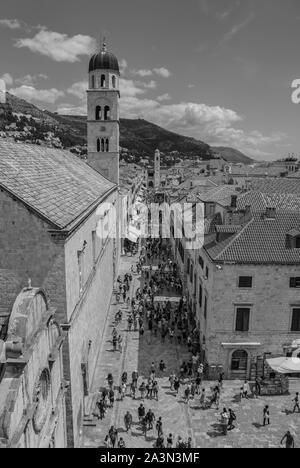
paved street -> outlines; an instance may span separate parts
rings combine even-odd
[[[134,370],[138,370],[140,377],[139,382],[147,380],[152,360],[157,365],[162,358],[165,362],[167,367],[165,374],[158,374],[159,392],[159,401],[144,400],[145,407],[154,411],[156,418],[162,416],[164,437],[171,433],[176,437],[180,435],[185,439],[192,437],[194,447],[205,448],[223,447],[234,448],[259,447],[264,448],[279,447],[281,437],[288,429],[294,434],[296,447],[300,447],[300,414],[291,414],[292,402],[295,392],[300,390],[300,381],[291,381],[290,390],[292,395],[281,397],[262,397],[256,400],[252,399],[240,401],[237,396],[242,383],[237,381],[225,382],[219,409],[201,409],[198,398],[190,401],[189,405],[183,402],[182,390],[177,397],[170,389],[168,378],[172,371],[178,372],[181,361],[189,357],[185,346],[169,343],[168,338],[163,345],[160,338],[151,338],[150,344],[146,333],[141,339],[138,332],[126,332],[127,317],[126,308],[122,302],[123,321],[118,327],[123,336],[123,353],[112,352],[111,335],[114,316],[120,306],[112,302],[106,333],[105,346],[101,353],[94,391],[104,386],[106,377],[109,372],[113,373],[115,384],[119,383],[122,372],[127,370],[129,378]],[[119,436],[123,437],[127,447],[152,447],[157,437],[156,430],[149,431],[145,440],[138,422],[137,409],[141,402],[139,391],[136,400],[132,400],[128,393],[124,401],[116,401],[113,409],[109,409],[103,422],[93,417],[84,428],[83,447],[101,447],[111,425],[118,428]],[[225,436],[221,435],[220,414],[223,407],[234,409],[237,417],[236,428]],[[131,264],[137,262],[137,257],[121,257],[120,276],[130,270]],[[267,428],[262,427],[262,410],[267,403],[270,407],[271,425]],[[124,427],[124,416],[127,410],[133,414],[134,423],[131,432],[126,433]],[[131,294],[140,285],[140,278],[135,274]],[[213,382],[205,382],[204,386],[208,394]]]

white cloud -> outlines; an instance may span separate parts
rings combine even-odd
[[[161,102],[166,101],[171,99],[171,97],[168,93],[164,93],[166,94],[161,95],[156,98],[157,100],[157,101]]]
[[[120,72],[121,74],[125,73],[126,69],[127,69],[128,65],[127,61],[125,59],[121,59],[123,60],[119,61],[119,66]]]
[[[44,74],[32,75],[28,74],[24,76],[15,80],[15,82],[22,85],[31,86],[35,85],[38,80],[40,79],[44,79],[44,80],[48,79],[48,76]]]
[[[244,21],[233,26],[230,31],[227,32],[224,36],[222,42],[226,42],[230,40],[235,36],[242,30],[250,24],[255,18],[255,14],[252,12]]]
[[[141,82],[137,84],[139,84],[146,89],[156,89],[157,85],[156,81],[152,80],[149,82]]]
[[[84,99],[86,95],[86,92],[88,88],[88,84],[87,80],[83,80],[75,83],[70,87],[67,90],[68,93],[79,98],[80,99]]]
[[[17,88],[13,88],[9,90],[10,93],[15,95],[18,97],[30,102],[35,102],[35,101],[44,103],[51,104],[55,103],[60,97],[64,96],[64,92],[60,91],[55,88],[40,90],[32,86],[23,85]]]
[[[64,115],[86,115],[87,109],[86,110],[86,105],[78,106],[72,106],[69,104],[64,103],[59,106],[58,105],[57,111],[59,114]]]
[[[21,22],[17,19],[0,19],[0,26],[9,27],[7,28],[14,29],[18,29],[22,27],[22,26]]]
[[[16,41],[15,46],[19,48],[27,48],[33,52],[49,57],[53,60],[59,62],[69,62],[73,63],[79,61],[79,57],[83,55],[90,55],[96,48],[96,40],[87,35],[76,35],[70,38],[67,34],[63,34],[43,29],[42,29],[32,38],[21,38]]]
[[[234,110],[218,106],[210,106],[202,103],[184,102],[172,104],[167,102],[170,98],[168,92],[154,99],[148,98],[147,92],[155,86],[151,81],[147,83],[131,79],[121,78],[120,83],[121,98],[120,103],[120,111],[121,117],[130,119],[143,118],[172,131],[204,141],[210,145],[219,146],[232,146],[239,149],[252,157],[265,157],[270,156],[267,150],[274,144],[283,144],[287,136],[277,131],[267,136],[256,130],[248,132],[238,127],[245,119]],[[66,92],[80,99],[78,105],[63,104],[58,107],[58,112],[63,114],[86,115],[86,95],[87,81],[80,81],[72,85]]]
[[[155,68],[151,70],[149,69],[138,69],[140,70],[133,69],[130,71],[132,75],[137,76],[141,78],[144,78],[152,76],[155,74],[161,77],[165,78],[169,78],[171,76],[171,72],[166,68],[163,67],[159,68]]]
[[[146,69],[143,69],[139,70],[132,70],[131,73],[136,76],[142,77],[142,78],[144,77],[148,77],[153,75],[153,71],[151,70]]]
[[[155,73],[160,76],[165,78],[169,78],[171,76],[171,72],[166,68],[162,67],[160,68],[155,68],[153,69],[154,73]]]
[[[6,86],[12,86],[14,81],[12,76],[8,73],[4,73],[6,74],[3,74],[0,78],[1,79],[5,82]]]

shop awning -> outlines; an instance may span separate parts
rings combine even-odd
[[[300,358],[294,357],[280,357],[278,358],[274,358],[268,359],[266,360],[269,366],[275,371],[282,374],[287,374],[300,373]]]

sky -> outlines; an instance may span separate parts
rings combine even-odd
[[[300,105],[292,102],[292,82],[300,77],[300,0],[294,0],[51,0],[10,0],[1,2],[0,19],[0,79],[5,80],[8,91],[43,108],[61,113],[86,114],[87,67],[90,55],[100,48],[101,38],[106,37],[108,49],[118,57],[121,70],[121,91],[120,110],[122,118],[143,118],[175,132],[196,138],[214,146],[231,146],[258,160],[271,160],[285,157],[292,153],[300,157]]]

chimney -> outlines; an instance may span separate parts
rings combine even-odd
[[[231,208],[237,208],[237,195],[231,195]]]
[[[270,219],[271,220],[276,218],[276,208],[274,207],[268,207],[267,206],[265,215],[266,219]]]

